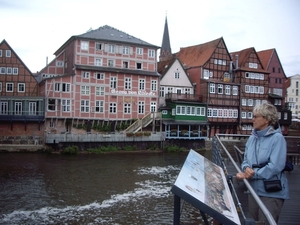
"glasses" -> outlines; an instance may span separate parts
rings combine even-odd
[[[253,118],[255,119],[260,117],[264,117],[261,115],[254,115]]]

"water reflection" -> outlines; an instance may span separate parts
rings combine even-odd
[[[158,153],[134,154],[81,155],[69,156],[50,154],[32,154],[10,153],[0,155],[0,224],[173,224],[173,195],[170,191],[186,158],[187,153],[169,154]],[[184,221],[199,221],[199,213],[192,210],[184,210],[182,217]]]

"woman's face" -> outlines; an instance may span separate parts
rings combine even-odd
[[[253,119],[253,126],[255,130],[263,130],[269,126],[269,121],[264,117],[260,114],[254,114],[252,121]]]

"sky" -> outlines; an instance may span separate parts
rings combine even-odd
[[[34,73],[44,68],[48,58],[48,62],[54,59],[54,52],[66,42],[71,36],[85,33],[91,29],[96,29],[104,25],[108,25],[154,45],[161,47],[165,21],[167,17],[172,53],[178,52],[180,48],[205,43],[223,37],[229,53],[252,47],[257,51],[275,48],[278,54],[285,73],[287,77],[300,74],[300,0],[188,0],[184,1],[168,0],[154,0],[150,1],[130,0],[19,0],[0,0],[0,43],[4,38],[30,70]]]

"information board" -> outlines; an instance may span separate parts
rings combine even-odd
[[[171,192],[200,210],[200,211],[205,213],[216,219],[218,222],[226,224],[241,224],[238,215],[223,169],[193,150],[190,150],[185,162],[171,190]]]

